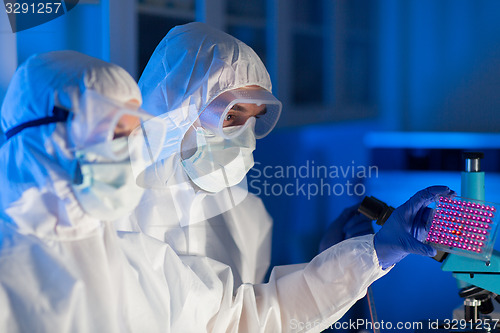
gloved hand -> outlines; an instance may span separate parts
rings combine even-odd
[[[430,246],[422,243],[426,236],[430,226],[429,215],[431,209],[426,207],[437,199],[439,196],[452,197],[456,193],[445,186],[432,186],[418,192],[406,202],[395,210],[383,226],[374,236],[374,245],[380,264],[384,270],[395,264],[411,253],[432,257],[436,255],[436,250]]]
[[[319,252],[321,252],[330,247],[346,239],[367,234],[373,234],[374,232],[372,225],[372,221],[357,211],[359,204],[357,204],[344,210],[339,217],[332,222],[326,231],[320,243]]]

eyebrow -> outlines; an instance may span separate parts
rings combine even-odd
[[[245,111],[246,109],[238,104],[233,105],[231,108],[231,109],[235,111]]]
[[[238,104],[235,104],[231,109],[235,111],[246,111],[248,110],[244,107]],[[262,111],[257,114],[258,115],[265,115],[267,112],[267,105]]]

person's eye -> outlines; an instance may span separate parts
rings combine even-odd
[[[234,120],[235,116],[230,114],[228,114],[225,119],[227,121],[229,121]]]

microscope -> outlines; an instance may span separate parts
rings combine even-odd
[[[460,332],[500,332],[500,322],[493,320],[488,320],[490,325],[483,325],[487,319],[492,319],[485,316],[493,312],[493,298],[496,302],[500,302],[500,260],[500,253],[494,249],[490,259],[486,261],[479,260],[454,254],[448,254],[442,258],[442,270],[452,272],[453,276],[458,280],[460,289],[459,293],[460,297],[464,298],[464,319],[466,323],[470,323],[468,330],[463,330]],[[484,173],[480,168],[480,161],[483,157],[482,153],[473,152],[469,153],[464,153],[465,165],[465,170],[461,175],[461,196],[468,198],[480,200],[484,200]],[[454,332],[452,329],[447,331]]]
[[[439,250],[434,259],[443,263],[441,269],[447,272],[451,272],[456,279],[459,286],[459,296],[464,299],[464,319],[447,320],[442,322],[422,322],[422,328],[416,332],[460,332],[464,333],[475,332],[500,332],[500,321],[488,316],[494,310],[493,301],[500,302],[500,252],[493,250],[486,260],[479,260],[473,257],[460,255],[460,251],[454,254]],[[480,161],[485,154],[477,152],[469,152],[462,154],[465,161],[465,170],[461,174],[461,198],[484,201],[484,174],[481,170]],[[365,197],[357,211],[374,220],[380,225],[384,223],[395,209],[374,197]],[[494,244],[496,234],[492,238]]]

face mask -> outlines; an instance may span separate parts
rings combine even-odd
[[[72,186],[77,199],[85,212],[92,216],[101,220],[115,220],[125,215],[133,210],[139,202],[144,190],[136,185],[129,159],[127,157],[128,152],[127,147],[127,138],[121,138],[104,143],[92,146],[84,150],[80,150],[76,152],[78,163],[77,168]],[[107,156],[111,150],[115,157],[120,155],[125,158],[121,160],[111,159]]]
[[[254,131],[254,126],[249,126],[238,136],[232,139],[225,139],[201,127],[196,129],[196,134],[197,150],[191,157],[182,161],[183,168],[194,183],[202,189],[208,192],[219,192],[224,189],[238,184],[242,181],[247,173],[254,166],[253,153],[255,149],[256,141]],[[241,126],[226,127],[224,130],[228,135],[241,130]]]

